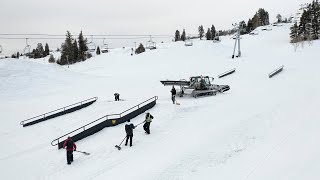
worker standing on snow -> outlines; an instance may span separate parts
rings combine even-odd
[[[63,148],[67,149],[66,150],[67,162],[68,164],[72,164],[70,163],[73,162],[73,151],[76,151],[76,145],[73,140],[72,140],[70,136],[69,136],[65,142],[64,141]]]
[[[150,113],[147,113],[145,119],[145,121],[143,122],[145,122],[143,126],[144,129],[147,134],[150,134],[150,125],[152,121],[153,117]]]
[[[125,126],[125,130],[127,135],[126,137],[126,141],[125,146],[127,146],[128,142],[129,138],[130,140],[130,148],[132,145],[133,131],[134,128],[135,130],[135,126],[131,123],[130,124],[130,120],[127,120],[127,124]]]
[[[175,103],[176,89],[173,87],[175,86],[173,86],[170,92],[171,92],[172,96],[172,99],[174,105]]]
[[[115,101],[120,101],[120,97],[119,99],[120,94],[119,93],[115,93],[114,95],[115,97]]]

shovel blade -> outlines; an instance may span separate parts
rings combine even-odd
[[[121,147],[117,145],[115,147],[119,150],[121,150]]]

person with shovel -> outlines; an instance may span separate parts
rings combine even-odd
[[[70,136],[69,136],[65,142],[64,141],[63,148],[67,149],[66,150],[67,162],[67,164],[69,164],[70,166],[71,162],[73,162],[73,151],[76,151],[76,147],[77,149],[76,145]]]
[[[149,112],[147,113],[146,114],[145,121],[143,122],[145,122],[143,126],[144,129],[147,134],[150,134],[150,125],[152,121],[153,117]]]
[[[125,146],[127,146],[128,142],[129,138],[130,140],[130,147],[132,146],[133,130],[134,128],[135,130],[135,126],[131,123],[130,124],[130,120],[127,120],[127,124],[125,126],[125,130],[127,135],[126,136],[126,141]]]

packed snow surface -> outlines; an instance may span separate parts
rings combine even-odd
[[[194,40],[194,46],[186,47],[183,42],[158,44],[158,49],[132,56],[130,48],[114,49],[110,52],[67,67],[46,63],[47,59],[29,60],[19,60],[9,59],[0,61],[0,124],[0,139],[1,143],[0,154],[0,179],[53,179],[101,180],[110,179],[165,180],[170,179],[197,180],[201,179],[240,180],[283,180],[320,179],[319,163],[320,159],[320,113],[319,109],[320,105],[320,41],[314,41],[311,45],[307,43],[296,51],[289,41],[289,25],[274,27],[272,31],[259,31],[259,35],[252,36],[247,35],[241,37],[242,58],[231,59],[234,42],[230,37],[223,37],[221,43]],[[124,124],[105,129],[76,143],[80,151],[91,152],[89,156],[75,152],[73,165],[67,165],[65,152],[50,144],[52,140],[81,126],[108,114],[119,113],[154,96],[159,96],[156,106],[149,111],[155,117],[151,125],[151,135],[146,135],[141,125],[134,132],[132,147],[123,146],[120,151],[114,147],[125,137]],[[172,104],[170,94],[171,87],[161,85],[160,80],[175,80],[186,79],[195,75],[207,75],[216,79],[212,83],[229,85],[231,89],[225,93],[214,96],[197,98],[187,97],[177,98],[180,106]],[[23,120],[95,96],[99,98],[97,102],[88,107],[78,111],[31,126],[23,128],[19,123]],[[284,71],[270,79],[267,74],[284,64]],[[216,75],[236,67],[236,73],[220,79]],[[130,121],[137,125],[144,120],[144,113]],[[112,102],[114,92],[120,93],[120,98],[126,101]]]

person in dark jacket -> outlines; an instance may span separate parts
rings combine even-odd
[[[125,126],[125,130],[127,135],[126,137],[126,141],[125,146],[127,146],[128,142],[129,138],[130,140],[130,148],[132,145],[133,131],[134,128],[135,130],[135,126],[131,123],[130,124],[130,120],[127,120],[127,124]]]
[[[115,97],[115,101],[120,101],[120,97],[119,99],[120,95],[119,93],[115,93],[114,95]]]
[[[145,131],[145,133],[150,134],[150,125],[152,121],[153,117],[150,113],[147,113],[145,119],[143,127]]]
[[[175,104],[176,88],[175,90],[174,85],[171,90],[172,98],[173,104]]]
[[[66,150],[67,162],[68,164],[72,164],[70,163],[73,162],[73,151],[76,151],[76,145],[73,140],[72,140],[70,136],[69,136],[65,142],[64,141],[63,148],[67,149]]]

